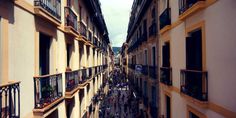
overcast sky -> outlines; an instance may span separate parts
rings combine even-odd
[[[124,41],[126,40],[127,30],[129,19],[131,8],[133,1],[134,0],[100,0],[101,4],[102,11],[104,16],[107,27],[108,28],[109,36],[111,42],[113,47],[121,47]]]

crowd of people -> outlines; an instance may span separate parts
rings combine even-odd
[[[125,75],[121,70],[120,68],[116,68],[111,74],[110,76],[111,78],[108,82],[109,89],[108,93],[100,103],[99,108],[99,118],[137,118],[139,113],[138,112],[139,108],[138,99],[135,97],[134,92],[131,85],[130,84]]]

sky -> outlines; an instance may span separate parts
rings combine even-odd
[[[100,0],[101,4],[101,6],[104,17],[108,29],[109,37],[113,48],[114,47],[121,47],[123,43],[126,39],[128,25],[130,13],[133,1],[134,0]]]

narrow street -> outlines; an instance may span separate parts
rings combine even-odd
[[[139,102],[134,90],[133,89],[131,85],[125,77],[125,76],[121,71],[119,68],[117,68],[112,72],[110,81],[106,84],[109,86],[108,94],[102,100],[99,105],[99,118],[134,118],[141,117],[141,115],[139,111]],[[144,118],[143,114],[142,113],[142,118]]]

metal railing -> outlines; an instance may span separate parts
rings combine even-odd
[[[149,77],[154,78],[152,79],[157,79],[157,67],[155,66],[149,66]]]
[[[142,65],[142,74],[144,75],[148,75],[148,66],[146,65]]]
[[[166,8],[160,16],[160,20],[159,18],[160,22],[160,29],[162,29],[166,26],[171,24],[171,16],[170,12],[171,14],[171,9],[170,8]]]
[[[68,92],[73,90],[78,86],[79,82],[79,70],[74,70],[76,71],[69,71],[65,72],[66,79],[65,84],[66,82],[66,91]]]
[[[200,1],[206,1],[204,0],[179,0],[179,13],[180,15],[186,11],[186,10],[190,8],[196,3]]]
[[[48,12],[53,16],[57,18],[59,20],[61,20],[61,0],[52,0],[54,1],[46,0],[34,0],[34,4],[35,6],[39,6]]]
[[[164,84],[171,86],[172,84],[172,68],[168,67],[161,67],[160,70],[160,82],[162,82]]]
[[[157,34],[157,25],[154,19],[153,22],[151,26],[149,28],[149,37],[154,36]]]
[[[82,84],[87,81],[87,69],[81,69],[80,72],[81,75],[80,76],[79,84]]]
[[[78,29],[77,18],[76,14],[72,11],[70,7],[65,7],[65,26],[72,26],[70,27],[75,28],[73,29],[77,31]]]
[[[4,84],[0,86],[0,106],[1,106],[0,110],[0,114],[1,118],[19,118],[20,116],[20,85],[19,87],[20,82],[12,82],[10,83]]]
[[[181,78],[180,84],[181,92],[187,95],[197,99],[201,101],[207,101],[208,99],[208,84],[207,71],[191,70],[182,70],[180,71],[181,75],[180,80]]]
[[[49,75],[34,77],[34,87],[35,105],[35,109],[40,109],[45,107],[49,105],[53,102],[62,97],[62,74],[56,74],[52,75]]]
[[[87,29],[85,25],[80,21],[79,31],[81,35],[87,38]]]

